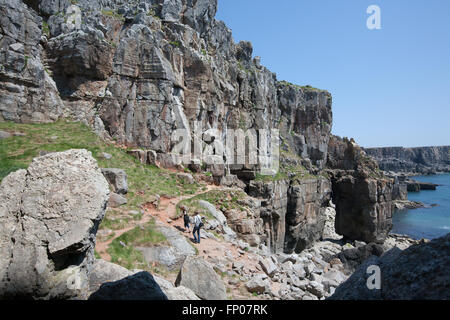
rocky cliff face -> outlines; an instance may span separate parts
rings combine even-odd
[[[440,147],[430,147],[408,148],[397,147],[375,148],[371,148],[365,149],[366,152],[377,160],[381,169],[385,171],[391,171],[405,173],[411,173],[426,174],[440,172],[450,172],[450,146],[444,146]]]
[[[43,122],[64,118],[85,122],[100,135],[124,145],[140,148],[162,167],[179,167],[180,158],[171,152],[176,144],[171,135],[178,129],[186,129],[185,138],[192,140],[204,140],[202,148],[217,151],[214,141],[226,141],[229,129],[278,129],[280,134],[282,175],[270,181],[258,181],[257,172],[262,163],[225,166],[221,162],[223,156],[218,156],[219,164],[207,165],[194,157],[191,165],[211,172],[218,182],[231,172],[245,182],[247,193],[262,201],[261,215],[266,229],[264,238],[272,251],[301,251],[321,237],[325,221],[325,214],[332,192],[337,208],[341,233],[350,237],[367,241],[382,239],[389,228],[389,201],[390,183],[381,176],[370,176],[370,171],[357,171],[355,165],[359,158],[348,144],[335,143],[330,137],[332,122],[332,97],[328,92],[307,86],[303,87],[277,80],[276,75],[260,64],[260,57],[253,57],[251,42],[234,43],[231,32],[224,23],[215,19],[217,0],[146,0],[122,1],[118,0],[38,1],[0,0],[2,13],[0,33],[0,121]],[[361,196],[360,202],[351,201],[354,194]],[[322,172],[327,167],[335,170],[327,175]],[[220,134],[213,134],[211,130],[220,130]],[[349,224],[351,231],[344,229]],[[365,231],[356,232],[359,227]]]
[[[392,227],[392,214],[394,209],[393,196],[395,190],[395,180],[384,177],[379,170],[376,162],[372,159],[353,141],[333,137],[330,141],[329,160],[328,166],[333,169],[330,173],[333,189],[333,201],[336,205],[336,232],[350,239],[368,242],[383,242]]]
[[[0,97],[3,101],[1,113],[3,120],[38,122],[67,117],[86,122],[100,133],[113,138],[122,143],[154,150],[165,157],[172,151],[171,133],[177,129],[187,129],[192,135],[200,125],[204,129],[264,129],[279,128],[294,151],[320,167],[325,164],[328,140],[332,122],[330,93],[308,87],[300,87],[277,81],[275,75],[260,64],[258,58],[252,58],[252,46],[249,42],[234,43],[230,31],[224,23],[214,19],[217,8],[217,0],[181,1],[77,1],[75,5],[68,1],[34,1],[2,0],[2,33],[0,62],[3,67],[0,71],[5,80]]]

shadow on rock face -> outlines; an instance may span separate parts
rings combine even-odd
[[[89,300],[168,300],[167,296],[164,293],[151,274],[147,272],[140,272],[138,273],[115,282],[104,283],[97,291],[90,295]]]

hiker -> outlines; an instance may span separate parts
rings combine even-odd
[[[202,217],[200,215],[198,211],[195,214],[193,223],[194,223],[193,233],[194,237],[194,242],[199,243],[200,243],[200,231],[201,227],[203,227]]]
[[[183,210],[184,214],[183,216],[184,222],[184,226],[187,230],[188,234],[190,231],[190,217],[189,217],[187,209],[184,206]]]

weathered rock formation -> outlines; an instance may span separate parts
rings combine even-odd
[[[380,257],[373,256],[364,263],[347,281],[337,288],[335,294],[330,298],[336,300],[422,300],[426,299],[435,300],[450,299],[450,286],[448,272],[450,265],[450,261],[448,258],[450,254],[450,233],[445,237],[433,240],[431,242],[414,245],[403,251],[399,248],[395,248],[389,251]],[[381,282],[380,289],[370,290],[367,286],[368,277],[373,273],[367,274],[367,268],[372,265],[380,267],[381,275]]]
[[[185,129],[184,139],[205,141],[201,147],[218,153],[217,141],[226,142],[230,129],[278,129],[280,134],[281,160],[286,175],[273,181],[256,181],[262,159],[256,165],[248,163],[226,166],[222,164],[223,154],[214,159],[220,163],[207,164],[201,159],[193,158],[188,168],[209,171],[217,182],[241,187],[262,202],[261,210],[243,224],[233,223],[243,239],[257,245],[263,240],[273,252],[298,252],[310,246],[322,236],[331,193],[336,202],[340,232],[352,238],[364,240],[383,240],[389,228],[392,185],[381,176],[372,177],[355,172],[355,157],[347,144],[336,144],[330,134],[332,125],[332,98],[329,92],[307,86],[303,87],[277,80],[276,75],[262,65],[259,57],[254,57],[251,42],[234,43],[231,32],[224,23],[215,19],[217,0],[144,0],[122,1],[116,0],[36,1],[0,0],[2,15],[0,22],[0,121],[40,122],[66,118],[89,124],[101,137],[112,138],[121,144],[140,148],[131,151],[141,162],[166,167],[180,168],[180,157],[172,152],[176,142],[171,136],[178,129]],[[321,173],[327,166],[343,172],[330,175],[331,179]],[[111,205],[120,205],[127,199],[113,195]],[[303,166],[307,174],[297,175],[291,167]],[[362,198],[358,202],[352,202],[353,192]],[[254,145],[261,147],[261,140]]]
[[[300,252],[311,245],[322,237],[324,227],[326,219],[325,211],[329,203],[331,192],[330,180],[320,176],[291,180],[283,180],[270,182],[256,181],[251,181],[249,189],[249,194],[254,197],[262,199],[260,215],[263,221],[266,238],[265,242],[272,252],[284,252],[289,253],[296,252]]]
[[[102,169],[101,170],[103,175],[104,175],[108,182],[110,186],[112,191],[118,194],[123,194],[121,195],[127,194],[128,190],[128,183],[127,176],[126,172],[122,169],[110,168],[104,168]]]
[[[71,150],[60,153],[54,153],[34,159],[29,168],[12,173],[3,179],[0,188],[0,299],[56,299],[85,298],[86,290],[94,258],[94,251],[97,228],[104,216],[109,193],[108,184],[90,153],[85,150]]]
[[[364,150],[378,161],[381,170],[388,171],[417,174],[427,174],[439,172],[450,172],[450,146],[442,146],[440,147],[426,147],[410,148],[396,147],[374,148],[368,148]]]
[[[0,0],[0,116],[0,121],[33,122],[45,122],[57,120],[63,113],[64,104],[61,99],[56,84],[44,66],[46,53],[42,44],[42,31],[43,19],[36,11],[27,6],[24,2],[16,0]]]
[[[352,240],[361,240],[365,242],[383,242],[392,227],[392,215],[394,207],[393,198],[394,180],[386,178],[380,173],[376,162],[365,154],[363,150],[353,141],[334,137],[330,140],[329,161],[330,172],[333,191],[333,201],[336,206],[336,232]]]
[[[284,140],[295,154],[310,159],[313,164],[321,168],[326,164],[327,148],[332,122],[330,93],[309,87],[300,87],[277,81],[275,75],[260,64],[259,59],[252,57],[252,46],[249,42],[233,43],[231,32],[224,23],[214,19],[217,7],[217,0],[185,1],[133,1],[125,3],[121,1],[78,1],[74,6],[68,1],[49,2],[45,1],[26,2],[29,6],[18,0],[2,0],[2,33],[0,61],[3,67],[0,71],[4,79],[0,96],[2,100],[1,119],[22,122],[40,122],[65,117],[86,122],[104,136],[110,136],[122,143],[156,151],[160,162],[169,165],[174,158],[170,154],[174,145],[171,136],[175,129],[187,129],[190,136],[195,136],[197,128],[212,129],[280,129]],[[44,86],[55,80],[56,88],[44,90]],[[38,110],[29,110],[31,105]]]
[[[115,300],[113,301],[122,300],[168,300],[168,299],[151,274],[147,272],[139,272],[113,282],[109,282],[102,284],[98,290],[89,296],[89,300]]]
[[[190,289],[201,298],[205,300],[226,300],[226,289],[225,285],[213,268],[209,263],[198,257],[188,256],[184,262],[176,281],[176,286],[183,286]]]

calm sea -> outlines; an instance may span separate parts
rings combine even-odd
[[[424,176],[413,177],[413,179],[424,182],[436,183],[440,185],[436,191],[422,191],[418,193],[408,193],[408,199],[412,201],[419,201],[429,206],[436,204],[436,207],[397,211],[393,217],[393,229],[391,233],[404,234],[416,239],[426,238],[427,239],[432,239],[440,237],[450,233],[450,174],[444,174],[446,175]]]

